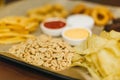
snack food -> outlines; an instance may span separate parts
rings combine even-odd
[[[39,23],[35,21],[31,18],[26,17],[22,16],[10,16],[0,19],[0,25],[2,26],[3,24],[5,29],[6,25],[8,27],[11,29],[15,29],[13,30],[18,31],[20,32],[21,30],[23,34],[25,30],[26,31],[31,32],[35,31],[39,24]],[[17,27],[16,28],[16,26],[17,26]],[[1,28],[2,28],[3,27],[1,27]]]
[[[120,18],[115,18],[117,19],[113,19],[112,22],[112,23],[117,24],[115,23],[120,23]]]
[[[112,12],[110,12],[110,11],[107,7],[103,6],[96,6],[92,8],[93,7],[87,7],[87,6],[83,4],[79,4],[75,6],[71,12],[73,14],[84,14],[89,15],[93,17],[95,21],[95,24],[99,26],[103,26],[107,24],[108,22],[114,18],[114,14],[113,16]]]
[[[112,20],[112,22],[111,23],[104,26],[104,30],[108,32],[111,32],[109,31],[114,30],[120,32],[120,18],[119,18]]]
[[[86,9],[86,6],[84,4],[80,4],[78,5],[77,5],[73,8],[71,13],[73,14],[77,14],[79,13],[82,14],[80,13],[84,14]]]
[[[119,55],[120,49],[120,33],[115,31],[107,32],[103,31],[100,35],[101,36],[92,35],[94,36],[89,37],[87,41],[78,47],[76,49],[78,54],[80,55],[84,55],[83,58],[86,59],[82,62],[78,62],[80,61],[78,60],[75,62],[73,62],[73,66],[81,66],[87,68],[89,72],[94,79],[95,80],[119,80],[120,78],[119,73],[120,75],[119,69],[120,71],[120,61],[119,57],[120,59],[120,53]]]
[[[105,7],[101,6],[96,6],[93,10],[91,14],[91,15],[94,19],[96,24],[100,26],[102,26],[108,23],[111,18],[112,18],[110,14],[111,14],[109,10]]]
[[[49,4],[45,5],[41,7],[36,8],[29,10],[28,9],[27,16],[36,20],[40,22],[44,20],[45,19],[53,17],[60,17],[64,18],[68,16],[68,13],[66,9],[65,11],[65,8],[60,4],[56,4],[50,5],[52,4]]]
[[[14,45],[11,49],[10,47],[9,52],[18,57],[24,61],[31,64],[38,66],[43,66],[56,71],[60,71],[65,69],[69,67],[70,67],[73,55],[75,53],[72,47],[70,46],[65,42],[62,39],[58,38],[53,38],[49,36],[43,35],[39,36],[39,37],[28,40],[27,41],[17,45]]]
[[[7,17],[0,19],[0,44],[2,44],[15,43],[20,42],[26,40],[28,38],[33,38],[33,36],[28,33],[34,32],[37,28],[39,24],[40,23],[36,22],[30,18],[25,17],[21,16],[10,16],[8,17]]]

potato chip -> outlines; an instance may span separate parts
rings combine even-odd
[[[76,48],[79,49],[80,47],[80,51],[78,52],[78,49],[77,51],[78,55],[85,54],[82,56],[85,60],[81,62],[79,62],[79,60],[76,61],[71,65],[76,66],[81,66],[87,68],[89,72],[94,79],[95,80],[118,80],[120,79],[119,74],[120,76],[120,66],[119,68],[120,64],[120,33],[115,31],[107,32],[103,31],[100,35],[100,36],[93,35],[90,37],[88,39],[85,43],[87,44],[82,44],[83,45],[78,48],[78,47]],[[81,49],[81,48],[85,46],[84,45],[86,46],[87,45],[87,47],[83,49]],[[78,59],[77,56],[76,59]],[[74,57],[73,60],[75,60]]]

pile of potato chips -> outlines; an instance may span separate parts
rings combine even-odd
[[[10,16],[8,17],[7,17],[0,19],[0,44],[7,44],[16,43],[26,40],[28,38],[32,38],[33,36],[28,33],[30,33],[34,31],[35,31],[39,24],[39,23],[30,18],[25,17],[21,16],[17,17],[19,16]]]
[[[108,32],[102,31],[104,32],[101,32],[100,36],[94,35],[88,38],[89,39],[78,47],[76,47],[76,49],[77,53],[81,56],[82,54],[82,56],[85,60],[82,61],[82,62],[78,60],[74,61],[72,65],[75,66],[82,66],[88,69],[89,72],[94,79],[95,80],[120,80],[120,66],[119,68],[120,64],[120,33],[118,32],[113,31],[109,32]],[[81,58],[76,58],[79,59]]]

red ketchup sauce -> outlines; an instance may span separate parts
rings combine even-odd
[[[50,22],[45,22],[44,25],[46,28],[53,29],[57,29],[62,28],[67,24],[65,22],[61,21],[48,21]]]

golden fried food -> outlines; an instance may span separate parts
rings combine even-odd
[[[96,24],[100,26],[106,25],[109,21],[110,20],[114,18],[113,14],[108,10],[110,9],[108,9],[104,6],[95,6],[97,7],[93,8],[93,10],[91,14],[91,15],[94,19]]]
[[[80,5],[77,5],[72,9],[71,13],[74,14],[83,14],[90,15],[92,9],[90,7],[86,7],[86,5],[82,4],[78,4]]]
[[[39,24],[39,23],[30,18],[25,17],[21,16],[17,17],[19,16],[11,16],[7,17],[0,19],[0,44],[8,44],[20,42],[26,40],[28,38],[33,38],[33,36],[28,33],[30,33],[36,30]]]
[[[72,13],[75,14],[83,13],[85,11],[86,7],[84,4],[80,4],[78,5],[77,5],[73,8]]]
[[[58,4],[54,4],[53,6],[55,10],[61,10],[61,12],[64,8],[62,5],[57,3]]]
[[[92,11],[91,15],[95,21],[95,23],[99,26],[101,26],[107,24],[109,20],[109,17],[107,13],[101,10],[93,10],[93,13]]]
[[[27,16],[35,20],[40,22],[47,18],[56,17],[60,17],[64,18],[68,16],[68,13],[66,9],[65,11],[65,8],[60,4],[54,4],[52,5],[48,4],[37,8],[32,9],[27,11]]]
[[[0,32],[0,44],[9,44],[16,43],[24,41],[29,38],[34,38],[34,36],[32,35],[26,34],[22,34],[14,32],[10,31],[12,32],[9,31],[7,32]]]
[[[0,20],[0,28],[1,26],[8,27],[13,30],[18,31],[19,30],[20,31],[24,31],[22,32],[27,31],[31,32],[35,31],[39,24],[39,23],[35,21],[31,18],[29,18],[22,16],[17,17],[19,16],[8,16],[10,17],[6,17]]]
[[[103,26],[107,24],[108,22],[114,18],[114,14],[113,16],[112,12],[110,12],[110,11],[107,7],[103,6],[96,6],[92,8],[93,7],[87,7],[87,6],[83,4],[78,4],[80,5],[76,5],[72,10],[71,13],[74,14],[85,14],[91,16],[92,16],[95,21],[95,24],[99,26]]]
[[[79,46],[80,47],[76,47],[77,52],[79,55],[77,58],[76,56],[76,61],[75,59],[72,65],[73,66],[78,66],[82,67],[87,68],[87,69],[93,78],[93,80],[120,80],[120,66],[119,68],[120,64],[120,32],[113,31],[107,32],[103,31],[100,35],[101,36],[93,35],[92,36],[88,38],[88,40],[84,42],[85,43]],[[79,62],[82,60],[81,59],[80,57],[84,58],[85,59],[81,61],[83,62]]]
[[[114,18],[114,14],[113,16],[112,12],[110,12],[110,11],[107,7],[103,6],[97,6],[92,10],[101,10],[103,12],[107,13],[107,14],[109,18],[109,19],[113,19]]]
[[[11,38],[6,38],[0,39],[0,44],[10,44],[22,42],[26,40],[26,39],[19,37],[9,37]]]
[[[0,33],[0,36],[1,38],[12,37],[16,36],[28,38],[30,37],[31,38],[34,36],[26,34],[21,34],[14,32],[10,31],[12,32],[6,33]]]
[[[83,13],[83,14],[90,15],[92,10],[91,8],[86,8]]]

